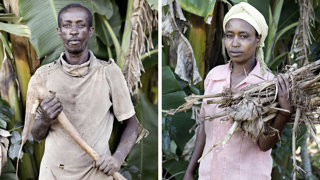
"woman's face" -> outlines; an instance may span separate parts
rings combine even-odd
[[[248,23],[245,21],[241,19],[232,19],[227,22],[225,30],[225,40],[224,38],[226,48],[229,56],[233,62],[242,64],[247,62],[255,57],[255,52],[259,42],[260,42],[261,36],[256,36],[256,32],[254,28]]]

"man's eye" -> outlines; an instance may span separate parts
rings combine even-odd
[[[68,28],[72,27],[71,26],[70,24],[64,24],[63,27]]]
[[[248,37],[245,35],[240,35],[240,38],[245,39]]]
[[[81,28],[85,27],[85,25],[83,24],[78,24],[78,27]]]

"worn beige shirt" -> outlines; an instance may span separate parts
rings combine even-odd
[[[120,69],[112,59],[107,62],[99,60],[90,51],[90,59],[86,63],[79,65],[69,65],[63,58],[63,54],[55,61],[38,69],[30,81],[28,91],[36,91],[33,85],[38,83],[35,81],[42,81],[49,90],[56,92],[56,96],[60,99],[65,114],[78,131],[84,140],[99,154],[110,154],[108,142],[112,131],[114,116],[120,121],[127,119],[135,114],[134,108],[132,104],[126,82]],[[57,122],[51,125],[45,144],[45,150],[41,165],[39,179],[44,180],[58,179],[60,180],[109,179],[113,179],[97,169],[92,167],[93,161],[90,157],[66,132],[60,124]]]

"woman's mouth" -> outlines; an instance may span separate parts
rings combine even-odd
[[[230,51],[229,54],[229,56],[236,57],[242,55],[243,53],[239,51]]]

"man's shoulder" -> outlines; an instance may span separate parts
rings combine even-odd
[[[115,70],[119,70],[121,71],[120,67],[117,64],[112,58],[110,58],[107,60],[102,60],[97,58],[96,57],[98,66],[102,66],[106,71],[111,71],[111,72]]]
[[[43,65],[37,69],[34,75],[42,75],[44,73],[48,73],[48,72],[56,70],[58,67],[58,60],[56,60],[52,62],[47,64]]]

